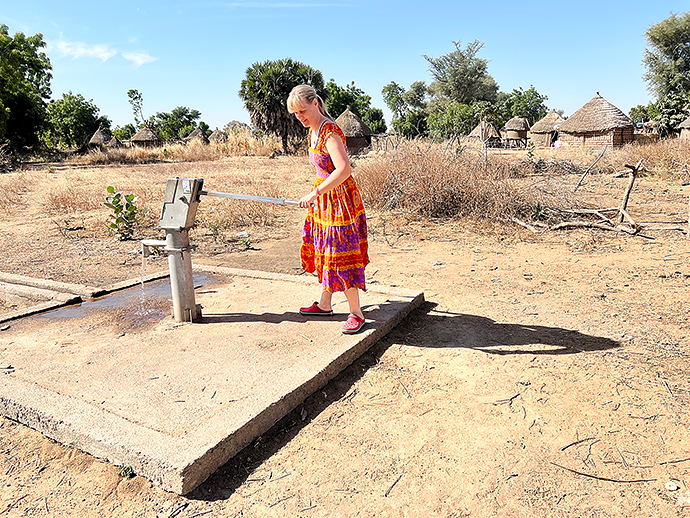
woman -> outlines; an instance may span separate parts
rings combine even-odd
[[[309,128],[309,159],[317,167],[317,176],[313,184],[313,190],[299,200],[300,206],[309,209],[305,221],[300,255],[303,269],[310,273],[316,272],[322,287],[320,300],[307,307],[300,308],[300,314],[314,316],[332,316],[332,294],[343,291],[349,305],[349,317],[340,329],[344,334],[358,333],[366,322],[360,305],[359,290],[366,290],[364,270],[369,262],[365,211],[360,194],[352,176],[343,133],[328,113],[322,100],[311,86],[301,85],[293,89],[287,101],[288,111],[296,116],[304,126]]]

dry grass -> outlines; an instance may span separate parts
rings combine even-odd
[[[487,154],[467,146],[431,144],[424,141],[401,142],[394,150],[354,160],[354,173],[368,209],[372,215],[381,214],[391,221],[401,214],[400,220],[422,225],[453,221],[494,234],[514,216],[525,221],[548,217],[544,207],[567,208],[579,205],[572,192],[572,184],[595,161],[599,154],[562,150],[557,153],[538,151],[533,157],[525,151],[491,151]],[[99,166],[68,164],[0,175],[0,211],[29,211],[61,221],[70,218],[84,221],[93,235],[106,236],[108,210],[104,205],[108,186],[137,196],[140,218],[137,238],[155,236],[166,179],[173,177],[204,178],[205,189],[292,199],[297,199],[309,190],[315,172],[305,157],[280,157],[274,160],[261,156],[213,156],[213,160],[197,160]],[[199,207],[195,235],[218,241],[232,240],[241,229],[273,236],[280,234],[288,208],[262,203],[250,203],[207,197]],[[689,180],[690,151],[685,141],[671,140],[644,146],[635,145],[607,151],[590,174],[607,174],[643,159],[652,176],[681,183]],[[206,153],[215,146],[186,145],[184,153]],[[147,150],[127,150],[144,160]],[[230,147],[240,145],[232,141],[223,145]]]
[[[268,156],[282,148],[280,142],[275,136],[254,136],[249,129],[242,129],[230,133],[225,143],[207,145],[195,139],[188,143],[179,143],[150,148],[138,147],[106,148],[97,148],[84,155],[72,158],[70,162],[85,165],[127,164],[139,164],[161,162],[192,162],[216,160],[232,156]]]
[[[543,190],[531,189],[529,184],[521,180],[513,168],[516,158],[492,153],[486,154],[467,148],[462,149],[420,141],[404,142],[393,152],[379,155],[361,162],[356,169],[357,181],[364,198],[369,205],[378,210],[403,212],[433,219],[448,219],[458,217],[477,219],[504,219],[514,215],[532,214],[539,207],[555,201],[554,196]]]
[[[11,173],[0,175],[0,212],[8,213],[13,210],[16,210],[23,202],[23,195],[29,191],[32,180],[29,173]]]

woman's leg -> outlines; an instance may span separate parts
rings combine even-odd
[[[358,288],[354,287],[353,288],[349,288],[344,291],[346,297],[349,305],[349,311],[354,314],[360,317],[360,318],[364,318],[363,312],[362,312],[360,304],[359,292]]]
[[[321,310],[328,311],[332,310],[332,292],[327,291],[323,291],[320,298],[318,305]]]

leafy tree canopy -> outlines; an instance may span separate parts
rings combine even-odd
[[[289,153],[288,146],[289,139],[303,137],[305,133],[303,126],[296,117],[288,112],[286,104],[287,99],[292,89],[299,84],[310,84],[322,98],[327,97],[321,72],[307,65],[289,58],[285,58],[277,61],[268,60],[261,63],[257,62],[246,69],[245,79],[242,80],[239,94],[254,126],[260,130],[276,135],[281,138],[284,153]]]
[[[382,94],[384,101],[393,114],[391,123],[394,130],[407,138],[411,138],[428,135],[428,123],[427,87],[423,81],[415,81],[408,91],[393,81],[382,88]]]
[[[39,141],[39,135],[46,117],[46,105],[51,93],[50,87],[52,65],[46,54],[40,50],[46,46],[41,33],[28,37],[18,31],[13,37],[9,35],[8,25],[0,24],[0,142],[8,141],[17,149],[35,146]]]
[[[112,131],[113,136],[117,138],[117,139],[121,141],[128,140],[135,135],[137,131],[136,127],[132,123],[128,123],[122,127],[118,126]]]
[[[476,40],[462,49],[460,40],[454,43],[456,50],[436,58],[424,55],[425,59],[430,63],[430,72],[436,84],[430,85],[430,90],[440,97],[444,97],[449,100],[464,104],[468,104],[476,100],[488,101],[492,102],[496,100],[498,85],[492,76],[487,72],[488,60],[476,57],[484,44]]]
[[[134,89],[130,89],[127,93],[128,99],[133,111],[133,115],[136,127],[141,127],[147,122],[143,114],[143,95],[138,90]]]
[[[688,117],[688,109],[690,106],[690,93],[676,93],[674,94],[669,94],[661,98],[655,103],[657,114],[654,119],[657,123],[659,136],[663,138],[669,136],[674,132],[676,127]]]
[[[79,147],[86,145],[99,126],[108,133],[112,122],[105,116],[99,116],[99,109],[91,100],[87,100],[80,94],[74,94],[70,91],[63,94],[62,98],[51,102],[47,108],[47,127],[42,136],[45,143],[50,147],[64,148]]]
[[[650,27],[645,33],[648,45],[644,53],[643,63],[648,71],[642,76],[648,83],[648,89],[660,98],[670,94],[677,94],[690,92],[690,11],[682,14],[673,14],[668,18]]]
[[[659,113],[658,109],[655,103],[651,102],[647,105],[638,105],[631,108],[629,114],[630,118],[636,123],[642,123],[651,121],[656,119]]]
[[[549,111],[544,102],[549,98],[545,95],[540,95],[532,84],[529,89],[525,91],[522,87],[515,89],[508,95],[504,102],[507,114],[510,118],[518,116],[527,119],[530,126],[547,115]]]
[[[155,132],[164,140],[172,140],[184,138],[195,128],[197,122],[201,116],[201,112],[187,107],[179,106],[168,112],[158,112],[152,118],[151,123]]]
[[[365,94],[363,90],[355,86],[354,80],[344,88],[338,85],[333,78],[325,86],[327,94],[325,102],[328,111],[335,118],[339,117],[347,108],[365,122],[374,133],[382,133],[386,131],[386,124],[384,119],[382,110],[370,106],[371,97]]]

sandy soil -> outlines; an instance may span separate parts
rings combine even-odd
[[[438,225],[391,219],[370,215],[371,258],[367,282],[424,290],[427,303],[350,367],[187,496],[168,494],[141,477],[123,478],[118,467],[56,443],[15,422],[0,419],[0,516],[95,516],[188,518],[201,516],[418,517],[663,517],[690,516],[690,432],[686,420],[690,399],[688,342],[689,320],[684,306],[690,277],[686,263],[690,242],[680,230],[644,230],[645,237],[581,230],[535,236],[520,227],[487,236],[459,223]],[[22,193],[22,202],[0,220],[2,271],[92,285],[104,285],[141,274],[136,242],[119,242],[97,230],[89,221],[72,231],[45,213],[42,199],[51,182],[43,182]],[[299,272],[299,213],[286,211],[280,228],[251,231],[252,249],[242,251],[235,240],[227,245],[202,234],[192,237],[200,246],[194,260],[214,264],[288,273]],[[635,186],[628,212],[649,227],[678,226],[687,218],[688,186],[642,179]],[[580,190],[596,206],[617,206],[627,181],[594,175]],[[149,271],[166,268],[164,259],[149,263]],[[89,217],[104,218],[105,211],[96,208]],[[563,177],[563,183],[572,187],[578,177]],[[307,168],[302,160],[287,165]]]

